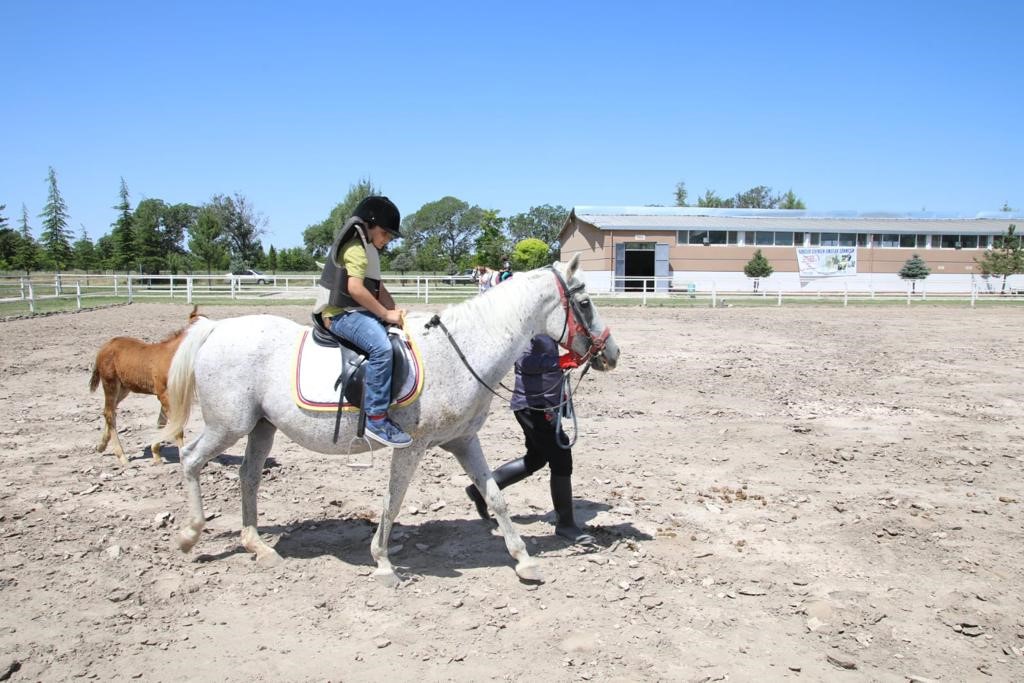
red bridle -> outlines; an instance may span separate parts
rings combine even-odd
[[[603,351],[610,333],[610,328],[606,325],[602,332],[595,337],[584,323],[580,322],[581,315],[574,297],[575,293],[585,288],[582,283],[570,290],[564,279],[556,269],[552,268],[558,284],[561,302],[566,313],[566,320],[560,340],[561,345],[569,351],[581,365]],[[573,340],[578,335],[582,335],[589,341],[588,350],[585,357],[580,358],[573,348]],[[565,343],[561,343],[561,338],[565,339]]]

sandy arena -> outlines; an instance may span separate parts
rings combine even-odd
[[[261,486],[260,530],[286,560],[278,569],[259,568],[239,545],[240,513],[237,474],[244,441],[233,446],[203,472],[204,499],[212,519],[191,556],[172,548],[171,538],[187,512],[175,447],[166,446],[164,465],[154,467],[144,449],[153,433],[159,405],[154,397],[134,395],[123,401],[118,422],[131,467],[94,450],[100,436],[102,396],[87,389],[95,352],[109,337],[125,334],[155,341],[185,324],[186,305],[135,305],[0,323],[0,680],[289,681],[768,681],[1024,680],[1024,482],[1022,309],[914,308],[648,309],[603,307],[622,352],[619,369],[586,375],[576,397],[580,436],[574,451],[577,517],[593,527],[600,547],[587,553],[554,537],[546,470],[505,492],[516,523],[548,581],[540,586],[520,584],[503,542],[477,517],[462,490],[468,481],[450,455],[431,449],[410,487],[394,534],[392,558],[406,581],[395,591],[374,582],[368,544],[379,515],[387,468],[383,457],[372,470],[351,470],[342,458],[309,453],[279,433]],[[521,433],[507,407],[495,401],[481,436],[492,466],[521,454]],[[214,319],[265,311],[305,322],[307,306],[205,308]],[[185,435],[191,440],[202,426],[197,413]]]

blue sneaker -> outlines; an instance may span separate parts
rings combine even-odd
[[[367,419],[365,433],[367,436],[384,445],[396,448],[403,448],[409,446],[412,442],[412,438],[387,417],[380,419]]]

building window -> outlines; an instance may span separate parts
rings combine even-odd
[[[681,230],[676,232],[676,244],[679,245],[683,244],[687,244],[688,240],[688,231]]]
[[[838,240],[838,246],[843,246],[847,247],[852,246],[856,246],[856,233],[839,233]]]
[[[956,234],[942,234],[940,237],[940,244],[942,248],[948,248],[953,249],[957,248],[960,236]]]
[[[793,246],[794,240],[792,232],[775,232],[774,235],[775,240],[774,242],[775,246]]]
[[[869,242],[868,238],[868,234],[864,233],[857,233],[857,247],[867,247]]]
[[[822,232],[821,235],[821,246],[839,246],[839,233],[831,232]]]
[[[900,240],[901,236],[898,234],[874,234],[872,242],[872,247],[877,248],[898,248],[900,245]]]
[[[979,247],[978,239],[978,235],[960,235],[961,247],[967,249],[975,249]]]

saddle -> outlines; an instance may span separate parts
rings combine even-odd
[[[336,444],[338,438],[341,416],[346,404],[358,407],[359,417],[356,435],[360,439],[364,436],[366,415],[363,403],[365,369],[369,353],[347,340],[335,334],[325,325],[321,314],[315,312],[312,316],[313,324],[311,338],[318,346],[338,349],[341,355],[340,373],[334,384],[334,388],[339,394],[333,439]],[[391,402],[401,398],[410,370],[406,355],[403,351],[403,341],[397,334],[388,334],[392,349],[392,365]]]

